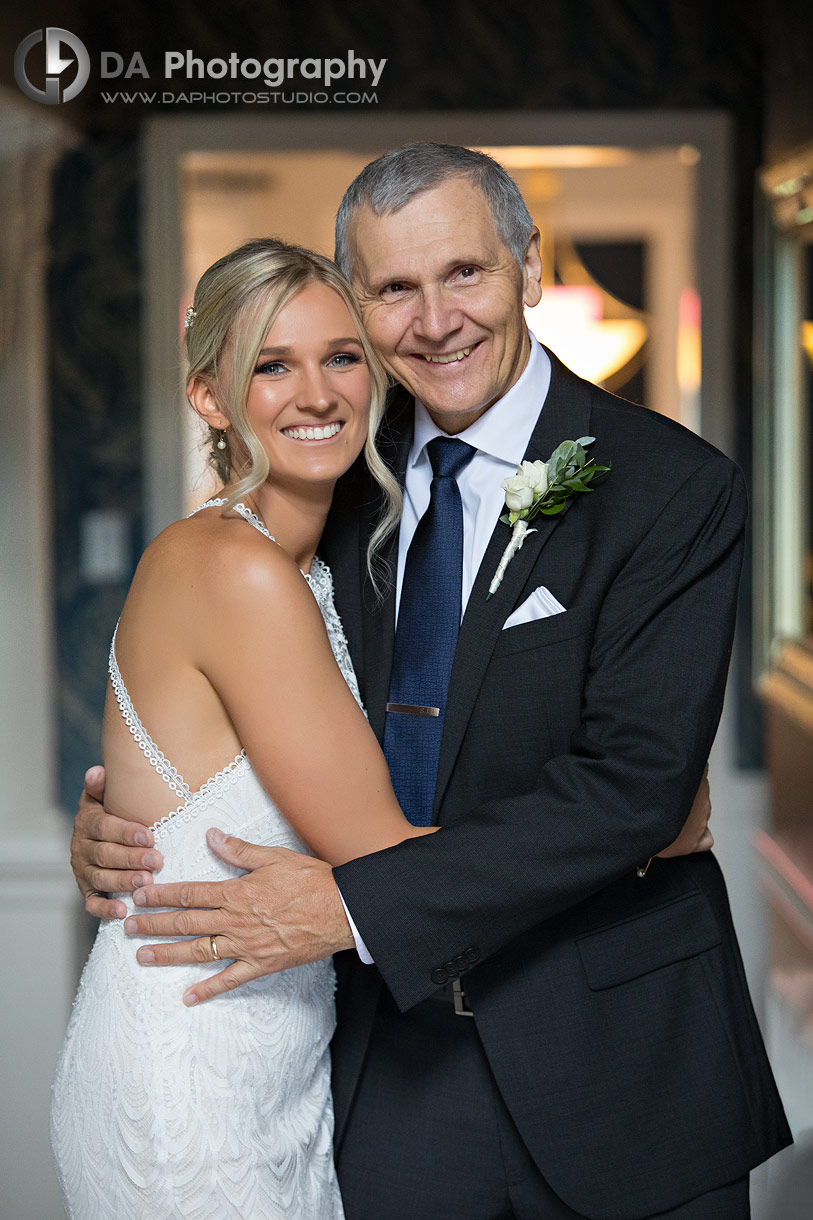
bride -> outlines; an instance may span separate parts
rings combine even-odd
[[[399,519],[400,491],[373,447],[385,392],[385,375],[363,330],[354,296],[332,263],[316,254],[269,239],[251,242],[216,262],[201,278],[187,320],[188,398],[210,428],[213,459],[226,484],[219,496],[160,534],[141,559],[112,642],[103,735],[107,811],[150,827],[164,859],[162,880],[218,880],[236,873],[206,847],[206,830],[215,826],[254,843],[287,847],[336,864],[432,830],[410,826],[397,805],[383,756],[366,721],[333,597],[331,574],[315,555],[336,482],[362,452],[390,505],[375,533],[367,563]],[[79,987],[53,1090],[52,1139],[68,1214],[82,1220],[125,1216],[333,1219],[343,1216],[332,1158],[332,1117],[328,1046],[334,1027],[334,970],[329,960],[257,979],[194,1009],[181,1004],[181,990],[220,968],[229,944],[211,937],[209,962],[168,971],[144,969],[119,920],[102,924]],[[132,896],[122,892],[117,899],[132,914]]]

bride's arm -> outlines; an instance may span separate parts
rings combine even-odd
[[[313,596],[292,565],[241,571],[239,587],[224,579],[211,634],[215,641],[202,644],[199,666],[216,688],[264,782],[300,834],[322,858],[315,859],[279,848],[259,847],[209,830],[208,844],[225,861],[249,872],[222,882],[159,884],[135,891],[134,903],[143,910],[125,921],[125,930],[153,942],[138,949],[138,960],[146,965],[159,966],[212,961],[211,937],[216,936],[221,957],[233,959],[228,966],[187,990],[185,1003],[204,1001],[264,974],[321,958],[354,945],[332,869],[323,858],[367,853],[416,833],[398,813],[380,750],[334,663]],[[171,942],[155,938],[184,937]]]
[[[369,724],[348,688],[335,661],[318,606],[304,578],[286,553],[274,547],[246,547],[239,568],[231,567],[228,579],[215,581],[206,598],[206,614],[196,634],[196,663],[217,692],[264,787],[292,826],[317,857],[335,865],[430,831],[412,826],[402,814],[392,788],[386,762]]]

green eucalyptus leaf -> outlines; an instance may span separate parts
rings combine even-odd
[[[545,465],[548,477],[548,485],[544,493],[536,499],[528,509],[509,512],[500,517],[500,521],[513,527],[520,518],[530,523],[537,515],[555,516],[561,513],[570,499],[576,494],[592,492],[592,483],[599,484],[610,471],[610,466],[596,466],[593,459],[587,457],[584,446],[594,443],[595,437],[585,436],[575,441],[566,439],[553,452]]]

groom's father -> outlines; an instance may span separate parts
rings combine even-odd
[[[379,506],[362,468],[351,472],[337,496],[324,544],[370,721],[382,740],[402,806],[413,821],[439,821],[443,830],[335,869],[227,840],[220,853],[254,872],[230,886],[157,886],[144,892],[146,905],[210,908],[136,917],[139,934],[198,933],[202,940],[156,947],[158,962],[197,960],[210,931],[224,936],[237,965],[194,990],[199,1000],[237,980],[351,946],[343,898],[359,949],[345,955],[334,1056],[338,1162],[349,1219],[457,1218],[742,1220],[749,1214],[747,1172],[790,1138],[750,1005],[720,871],[709,852],[647,862],[679,834],[701,776],[719,718],[731,645],[745,514],[743,478],[727,458],[673,422],[582,382],[528,336],[522,310],[540,296],[539,236],[513,182],[494,161],[466,149],[420,144],[395,151],[370,164],[348,189],[337,222],[337,258],[354,283],[371,336],[393,376],[411,393],[394,402],[383,431],[384,451],[404,485],[405,509],[392,561],[395,580],[382,601],[370,585],[364,554]],[[538,518],[492,598],[487,592],[508,539],[501,485],[522,459],[545,460],[563,440],[595,436],[590,455],[612,472],[591,494],[578,493],[559,516]],[[78,824],[79,872],[87,890],[96,854],[82,834],[123,837],[92,808]]]

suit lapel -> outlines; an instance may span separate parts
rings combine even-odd
[[[517,603],[543,548],[565,514],[575,503],[571,499],[563,513],[553,517],[538,516],[532,526],[537,532],[528,535],[521,550],[512,557],[497,593],[487,601],[487,592],[503,552],[510,539],[509,527],[498,521],[477,574],[462,622],[451,676],[439,762],[434,808],[436,815],[448,784],[492,651],[505,621]],[[549,391],[524,457],[528,460],[546,460],[562,441],[589,434],[590,406],[590,385],[565,367],[552,353],[548,352],[551,360],[551,382]]]

